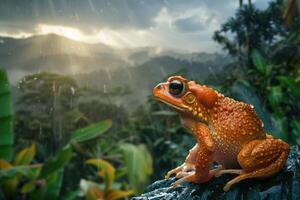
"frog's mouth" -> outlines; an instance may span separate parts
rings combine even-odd
[[[186,106],[180,106],[173,104],[169,102],[164,99],[158,97],[154,97],[159,101],[162,102],[170,106],[171,107],[175,108],[177,110],[184,111],[188,110],[188,107]]]

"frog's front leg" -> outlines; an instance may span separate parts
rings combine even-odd
[[[183,182],[188,182],[201,183],[206,182],[211,179],[214,175],[214,171],[211,170],[211,166],[213,161],[214,154],[214,150],[215,146],[208,127],[204,124],[203,125],[202,123],[197,125],[196,132],[197,140],[199,145],[197,153],[195,155],[196,160],[195,161],[195,171],[190,172],[186,173],[185,174],[182,178],[178,180],[174,183],[173,187],[175,187],[179,185]]]
[[[165,178],[168,179],[172,174],[176,174],[176,177],[179,178],[180,178],[190,171],[193,170],[195,170],[195,165],[197,154],[199,149],[199,145],[197,143],[193,148],[189,150],[189,153],[187,157],[186,158],[185,162],[181,165],[171,170],[166,174]]]

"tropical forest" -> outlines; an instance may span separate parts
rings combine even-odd
[[[17,1],[0,0],[0,199],[6,200],[15,199],[26,200],[30,199],[63,200],[84,199],[88,200],[145,199],[300,199],[300,4],[299,0],[246,0],[211,1],[207,0],[121,1],[98,0],[78,1],[65,0]],[[182,164],[197,140],[182,126],[179,116],[172,107],[157,100],[153,95],[153,88],[158,84],[167,81],[170,76],[182,76],[201,85],[206,85],[226,96],[252,105],[262,122],[267,133],[288,143],[291,148],[290,153],[284,172],[267,180],[247,180],[225,193],[222,188],[230,178],[221,178],[198,185],[192,184],[191,194],[175,198],[172,194],[181,189],[169,187],[164,197],[162,190],[157,189],[157,197],[143,196],[146,192],[151,195],[156,181],[163,181],[168,171]]]

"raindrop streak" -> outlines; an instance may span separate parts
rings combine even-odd
[[[72,86],[70,89],[71,90],[71,94],[70,105],[71,110],[73,107],[73,97],[75,94],[75,90]]]
[[[103,87],[103,93],[105,93],[106,95],[107,91],[106,84],[104,84]]]

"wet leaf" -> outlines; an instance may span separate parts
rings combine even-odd
[[[30,192],[34,190],[36,185],[35,183],[35,179],[34,181],[31,181],[29,182],[24,185],[23,186],[21,189],[21,193],[26,193]]]
[[[71,138],[71,142],[84,142],[95,138],[107,131],[112,125],[112,121],[110,120],[105,120],[97,123],[92,124],[88,126],[77,130],[73,133]]]
[[[7,169],[11,167],[13,166],[8,162],[5,160],[0,160],[0,169]]]
[[[14,166],[6,169],[0,170],[0,181],[5,179],[14,177],[20,175],[22,175],[28,178],[32,178],[36,177],[37,171],[40,169],[41,165],[27,165],[25,166]]]
[[[72,191],[61,197],[60,200],[72,200],[77,199],[77,197],[80,192],[80,190],[74,190],[76,191]]]
[[[124,144],[120,147],[123,152],[125,161],[126,170],[128,174],[130,184],[132,187],[134,191],[134,193],[138,194],[144,190],[148,182],[149,177],[152,173],[152,159],[150,154],[146,148],[144,147],[146,146],[140,145],[136,146],[131,144]]]
[[[115,171],[116,171],[114,167],[108,162],[104,160],[98,159],[89,159],[91,160],[87,160],[86,163],[89,164],[96,166],[96,167],[101,170],[98,173],[99,176],[104,178],[105,180],[105,190],[109,190],[111,188],[113,181],[114,183],[115,175]]]
[[[266,63],[267,63],[265,59],[257,49],[255,49],[252,51],[251,58],[252,56],[252,60],[255,66],[260,73],[265,74],[266,70]]]
[[[14,137],[13,130],[12,117],[13,113],[12,104],[12,100],[10,91],[10,87],[7,76],[6,72],[2,70],[0,70],[0,159],[4,159],[10,161],[12,154],[13,150],[12,148]]]
[[[26,165],[30,164],[34,157],[36,153],[36,148],[35,144],[33,144],[29,147],[24,149],[18,153],[14,162],[14,165]]]
[[[62,184],[63,178],[63,169],[62,169],[57,172],[51,175],[47,180],[47,188],[46,199],[52,200],[53,199],[57,199],[59,196]]]
[[[86,199],[89,200],[96,200],[103,199],[103,195],[104,196],[102,192],[96,187],[92,187],[91,189],[90,187],[86,193]]]
[[[297,96],[300,96],[300,84],[298,83],[293,79],[289,77],[285,76],[278,76],[277,78],[283,86],[287,87],[288,90],[291,90],[292,93]]]
[[[268,99],[270,103],[274,108],[280,104],[282,100],[283,96],[282,89],[280,86],[272,86],[274,87],[270,87],[268,97]]]
[[[43,167],[41,173],[40,177],[42,178],[46,178],[60,170],[66,165],[71,158],[72,156],[72,152],[71,148],[67,147],[68,148],[63,149],[58,155],[51,159],[47,161],[46,162]]]

